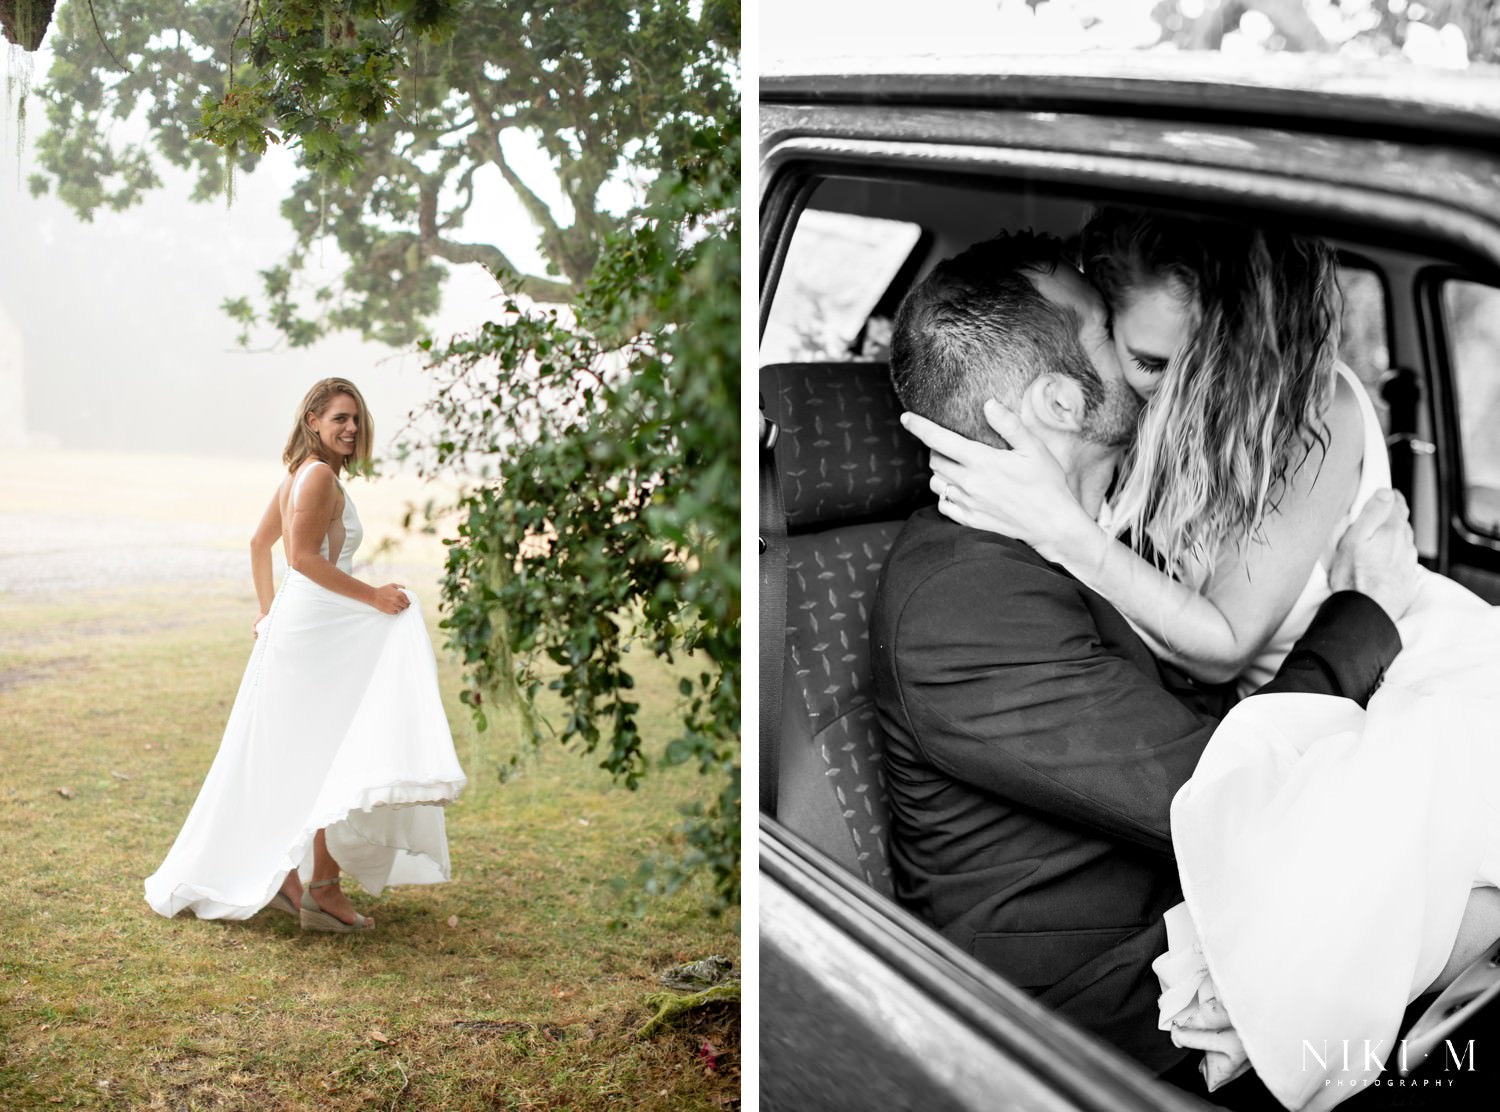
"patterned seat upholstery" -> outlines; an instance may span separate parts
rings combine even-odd
[[[892,892],[887,836],[889,816],[882,757],[884,745],[873,702],[868,625],[881,570],[892,543],[912,510],[930,499],[925,451],[899,424],[900,407],[884,363],[775,364],[761,370],[761,391],[766,414],[781,427],[776,453],[788,522],[786,655],[775,817],[884,894]]]

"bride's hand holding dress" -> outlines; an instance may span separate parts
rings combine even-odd
[[[393,615],[401,613],[411,604],[411,598],[401,584],[390,583],[375,589],[369,604],[374,608],[384,614]]]

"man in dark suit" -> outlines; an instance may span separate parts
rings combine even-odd
[[[899,898],[963,949],[1160,1073],[1180,1064],[1189,1054],[1158,1029],[1158,984],[1149,963],[1167,947],[1162,913],[1181,899],[1168,826],[1169,802],[1191,774],[1229,699],[1224,689],[1205,690],[1157,660],[1111,604],[1023,543],[962,527],[929,507],[912,515],[890,553],[871,617],[873,665],[894,820],[892,845]],[[966,436],[998,443],[981,413],[986,398],[1004,399],[1057,457],[1084,509],[1095,515],[1133,428],[1137,408],[1108,338],[1103,304],[1050,239],[1025,235],[991,240],[941,264],[908,297],[898,315],[890,360],[896,389],[906,407]],[[1342,547],[1332,569],[1333,593],[1267,689],[1343,695],[1365,704],[1401,645],[1393,622],[1411,599],[1415,554],[1404,505],[1396,495],[1351,529],[1363,543]]]

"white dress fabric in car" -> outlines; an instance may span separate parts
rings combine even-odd
[[[1161,1026],[1207,1026],[1204,1015],[1222,1006],[1237,1035],[1207,1054],[1203,1070],[1212,1085],[1223,1084],[1248,1063],[1287,1109],[1326,1109],[1372,1085],[1385,1065],[1394,1073],[1403,1065],[1398,1029],[1406,1006],[1430,986],[1451,953],[1471,887],[1500,882],[1500,611],[1445,577],[1423,571],[1417,600],[1398,624],[1403,647],[1365,710],[1347,698],[1295,693],[1262,694],[1245,699],[1224,719],[1171,809],[1171,829],[1186,903],[1168,913],[1169,949],[1154,965],[1162,983]],[[1366,466],[1381,482],[1363,484],[1355,512],[1388,475],[1373,409],[1364,405],[1379,450],[1366,450]]]

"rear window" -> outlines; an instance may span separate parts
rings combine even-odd
[[[1458,418],[1464,478],[1464,519],[1472,528],[1500,538],[1500,289],[1459,279],[1444,283],[1443,298],[1453,370],[1453,385]]]
[[[761,363],[883,359],[888,341],[888,320],[870,321],[871,314],[919,240],[922,229],[912,223],[809,209],[802,213],[791,240],[761,345]]]

